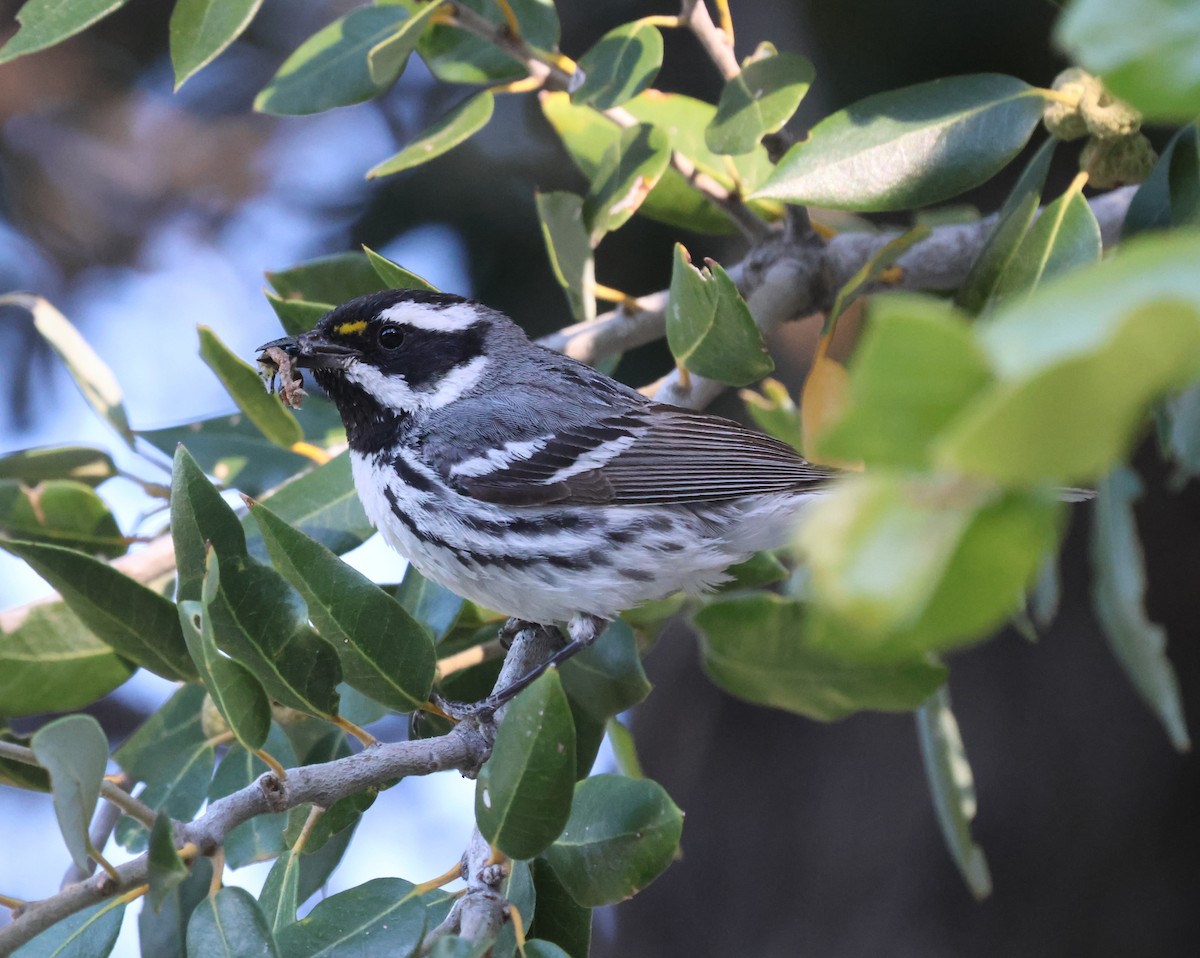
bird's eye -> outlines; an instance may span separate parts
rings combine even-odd
[[[378,341],[380,346],[386,349],[391,350],[399,348],[404,342],[404,332],[399,326],[393,325],[387,325],[382,328],[378,335]]]

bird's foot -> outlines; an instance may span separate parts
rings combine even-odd
[[[484,723],[492,722],[496,712],[544,674],[550,667],[557,667],[579,652],[593,644],[606,627],[605,620],[589,615],[576,615],[568,624],[570,639],[557,652],[506,687],[475,703],[454,702],[435,694],[430,701],[448,717],[456,722],[471,719]],[[525,629],[534,629],[557,634],[560,641],[564,638],[557,626],[534,623],[510,618],[500,630],[500,637],[503,645],[506,634],[511,636],[510,642]]]

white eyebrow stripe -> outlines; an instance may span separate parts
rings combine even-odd
[[[541,480],[542,484],[549,485],[566,480],[578,474],[602,467],[636,442],[639,436],[635,435],[626,435],[618,438],[606,441],[578,457],[573,463],[564,467],[545,479]]]
[[[477,477],[505,469],[512,462],[528,459],[546,446],[548,439],[536,439],[527,441],[511,441],[498,448],[490,449],[483,455],[464,460],[454,465],[449,471],[451,476],[460,477]]]
[[[465,304],[456,304],[444,307],[437,307],[426,304],[412,303],[400,303],[383,310],[378,314],[380,318],[422,329],[438,332],[450,332],[461,331],[481,320],[477,310]]]

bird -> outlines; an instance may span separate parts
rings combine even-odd
[[[567,631],[563,646],[541,666],[489,697],[480,707],[493,712],[543,672],[596,641],[608,622],[629,608],[679,592],[704,593],[727,580],[729,566],[788,542],[806,505],[835,479],[839,471],[808,462],[789,444],[725,418],[661,403],[591,367],[535,343],[505,313],[449,293],[397,288],[360,296],[332,309],[308,332],[271,341],[258,349],[269,389],[278,372],[285,401],[292,397],[306,368],[337,407],[345,427],[354,483],[368,518],[387,543],[427,578],[480,605],[510,618],[502,635],[527,627]]]
[[[345,427],[354,484],[367,516],[384,540],[427,578],[478,604],[509,617],[508,635],[525,626],[565,630],[570,639],[552,659],[554,665],[594,642],[612,618],[640,604],[679,592],[704,593],[728,579],[727,569],[757,552],[786,544],[805,503],[834,477],[834,471],[809,463],[789,444],[725,418],[660,403],[591,367],[535,343],[506,314],[455,294],[399,288],[360,296],[332,309],[308,332],[260,346],[259,362],[269,376],[282,371],[286,388],[306,368],[337,408]],[[492,709],[516,694],[510,687],[492,696]]]

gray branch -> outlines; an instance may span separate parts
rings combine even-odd
[[[872,233],[841,233],[822,245],[807,242],[803,234],[796,242],[781,234],[754,248],[742,261],[729,270],[760,329],[766,332],[786,322],[829,310],[837,290],[900,231]],[[544,345],[590,364],[665,336],[667,295],[664,291],[638,298],[636,310],[616,309],[590,322],[567,327],[538,341]],[[877,288],[943,292],[959,288],[984,245],[995,219],[991,217],[974,223],[937,227],[928,238],[913,246],[896,264],[902,270],[898,281]],[[657,400],[698,409],[706,406],[726,388],[723,384],[692,374],[686,389],[677,370],[647,389]],[[1106,250],[1115,245],[1135,187],[1128,187],[1094,197],[1090,202],[1099,224]]]
[[[259,815],[281,812],[307,803],[327,807],[341,798],[395,779],[453,769],[473,774],[490,754],[490,741],[474,722],[464,721],[443,737],[379,745],[340,760],[288,770],[285,780],[268,772],[245,788],[210,804],[204,814],[194,821],[176,825],[175,836],[179,847],[192,842],[204,855],[212,855],[234,827]],[[146,854],[118,867],[119,883],[103,872],[68,886],[54,896],[31,904],[15,915],[13,923],[0,930],[0,955],[7,955],[54,924],[83,909],[147,882],[149,861]]]

